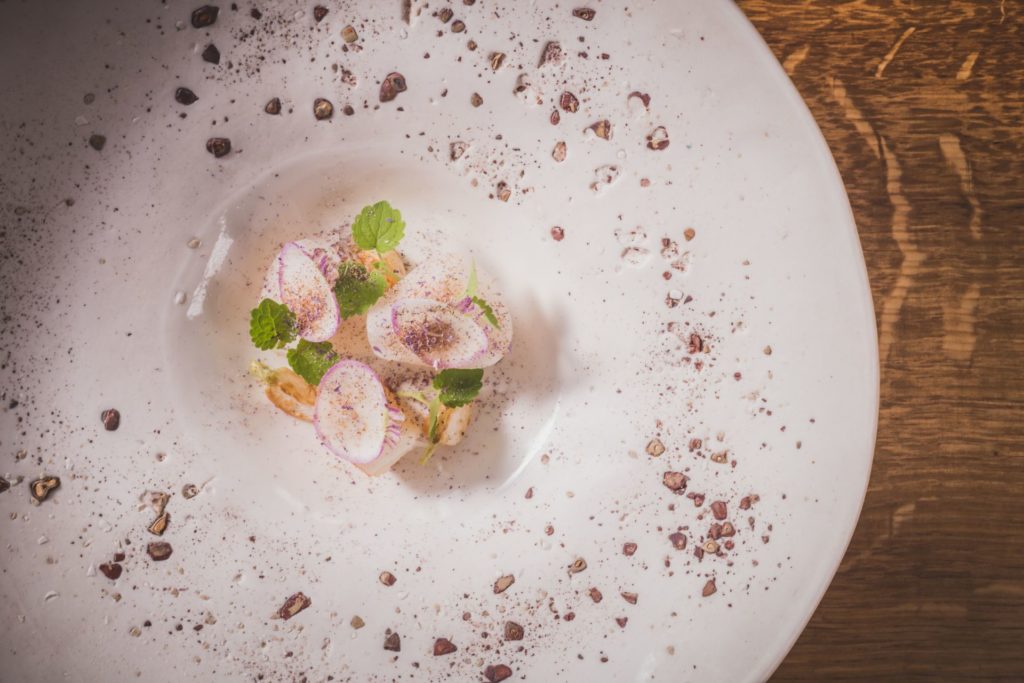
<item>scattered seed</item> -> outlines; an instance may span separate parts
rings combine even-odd
[[[705,584],[702,590],[702,597],[708,597],[716,592],[716,584],[715,579],[709,579]]]
[[[116,580],[121,576],[123,569],[122,565],[115,563],[106,563],[99,565],[98,569],[104,576],[110,580]]]
[[[265,113],[272,115],[280,115],[282,107],[281,101],[278,97],[274,97],[267,102],[264,108]]]
[[[555,241],[561,241],[564,239],[565,233],[563,228],[559,226],[555,226],[551,228],[550,233],[552,237]]]
[[[559,42],[555,41],[550,41],[544,47],[539,64],[540,67],[550,64],[554,66],[561,64],[563,57],[563,53]]]
[[[478,93],[474,92],[471,97],[470,101],[473,107],[478,107],[483,104],[483,100],[482,96]]]
[[[354,27],[350,25],[346,25],[341,31],[341,35],[346,44],[351,44],[358,40],[358,34]]]
[[[524,627],[517,623],[512,621],[506,621],[504,628],[504,636],[506,641],[519,641],[523,639],[524,635]]]
[[[684,230],[684,237],[686,241],[692,241],[695,236],[695,230],[691,227],[689,227]]]
[[[311,606],[311,599],[300,592],[289,596],[275,614],[276,618],[287,620],[297,615],[297,614]]]
[[[687,538],[685,534],[678,532],[670,534],[669,539],[675,549],[682,550],[686,548],[687,542]]]
[[[442,656],[456,652],[458,648],[449,640],[445,638],[439,638],[434,641],[433,652],[434,656]]]
[[[87,105],[91,105],[95,100],[95,94],[91,93],[87,93],[83,98],[83,102]]]
[[[592,9],[588,8],[577,8],[572,11],[573,16],[580,19],[587,21],[592,21],[596,15],[596,11]]]
[[[179,103],[187,106],[192,104],[198,100],[198,98],[193,91],[188,88],[182,87],[178,87],[175,92],[174,99]]]
[[[464,32],[466,28],[466,24],[461,20],[457,20],[452,23],[451,30],[454,33],[460,33]]]
[[[664,453],[666,449],[660,439],[654,438],[646,445],[646,452],[653,457],[658,457]]]
[[[618,617],[615,619],[616,623],[621,627],[619,628],[625,628],[625,627],[628,622],[628,617]]]
[[[388,587],[393,586],[397,582],[397,578],[389,571],[383,571],[379,576],[379,581],[384,585]]]
[[[89,139],[88,142],[91,147],[97,151],[102,151],[106,143],[106,137],[102,135],[98,134],[92,134]]]
[[[227,155],[231,150],[231,143],[229,139],[216,137],[208,139],[206,146],[207,151],[215,156],[215,158],[221,158]]]
[[[680,472],[668,471],[663,474],[663,484],[675,493],[680,494],[685,491],[688,479],[686,475]]]
[[[667,130],[664,126],[659,126],[646,136],[647,143],[647,147],[652,150],[659,151],[666,149],[668,147],[670,142]]]
[[[0,476],[0,493],[5,492],[11,488],[10,482],[6,479]]]
[[[505,575],[496,580],[493,587],[493,591],[496,595],[504,592],[515,583],[515,579],[514,575]]]
[[[709,505],[715,518],[720,521],[726,519],[727,515],[727,505],[724,501],[716,500]]]
[[[147,545],[147,553],[153,561],[165,561],[172,555],[173,551],[172,546],[166,542],[161,541],[157,542],[152,542]]]
[[[313,108],[314,117],[318,120],[325,120],[329,119],[333,116],[334,110],[333,104],[329,100],[322,98],[318,98],[314,101]]]
[[[163,512],[151,523],[147,529],[150,533],[161,537],[169,525],[170,520],[170,516],[168,512]]]
[[[313,10],[313,15],[316,22],[319,23],[328,13],[328,9],[320,5],[316,5]]]
[[[476,50],[478,46],[475,40],[470,39],[467,43],[467,47],[470,51],[474,51]]]
[[[634,592],[622,592],[621,597],[628,603],[632,605],[636,605],[638,600],[638,594]]]
[[[352,617],[350,621],[350,625],[353,629],[358,630],[365,626],[365,621],[359,616],[357,615]]]
[[[483,673],[488,683],[498,683],[512,677],[513,671],[507,665],[501,664],[496,665],[488,665]]]
[[[453,17],[454,13],[452,9],[447,7],[440,10],[437,14],[439,20],[443,23],[447,24]]]
[[[577,112],[579,107],[579,100],[574,94],[568,91],[566,91],[561,94],[559,102],[561,108],[565,111],[572,113]]]
[[[606,119],[595,122],[587,128],[592,131],[598,137],[605,140],[610,140],[612,135],[612,128],[611,123]]]
[[[638,92],[640,91],[632,91],[627,97],[628,104],[631,104],[634,98],[641,103],[645,110],[649,110],[651,98],[649,94]]]
[[[450,159],[454,161],[458,160],[464,155],[468,148],[468,144],[461,141],[455,141],[450,144]]]
[[[595,587],[591,587],[589,591],[589,595],[594,603],[599,603],[603,600],[603,596],[600,590]]]
[[[587,569],[587,565],[586,561],[582,558],[577,558],[568,568],[570,574],[574,574],[579,573]]]
[[[735,534],[735,529],[734,525],[730,522],[726,521],[721,526],[721,536],[726,537],[733,537]]]
[[[695,354],[704,350],[704,343],[702,338],[697,333],[691,333],[688,342],[688,352],[691,354]]]
[[[492,52],[489,58],[491,67],[494,72],[500,69],[506,57],[506,54],[502,52]]]
[[[30,492],[33,498],[40,503],[47,499],[47,498],[52,491],[60,487],[61,483],[60,478],[53,476],[45,476],[35,480],[30,483]]]
[[[105,429],[108,431],[114,431],[118,429],[120,422],[120,414],[118,410],[112,408],[102,411],[101,416],[101,420]]]
[[[638,548],[637,544],[633,542],[626,542],[623,546],[623,554],[626,556],[633,556]]]
[[[386,632],[383,648],[389,651],[399,652],[401,649],[401,642],[400,635],[396,632],[392,632],[389,628]]]
[[[207,62],[215,65],[219,64],[221,55],[219,49],[213,44],[209,44],[201,54],[202,59]]]
[[[219,8],[214,6],[205,5],[193,11],[191,15],[191,25],[196,29],[208,27],[216,22],[219,12]]]
[[[407,88],[406,80],[400,73],[392,72],[387,75],[381,85],[380,89],[379,98],[381,102],[388,102],[394,100],[399,93],[404,92]]]
[[[562,141],[557,141],[552,152],[552,158],[557,162],[563,162],[567,157],[567,149],[566,142]]]
[[[701,547],[705,554],[716,554],[719,549],[719,545],[716,540],[712,539],[708,539]]]

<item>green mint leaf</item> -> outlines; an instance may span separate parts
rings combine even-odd
[[[250,317],[250,337],[257,348],[264,350],[283,347],[295,339],[295,317],[286,306],[265,297],[256,308],[252,309]]]
[[[380,201],[375,204],[364,207],[353,223],[352,228],[353,239],[362,250],[377,250],[380,254],[393,250],[397,245],[404,235],[405,223],[402,219],[400,211],[394,209],[385,201]]]
[[[297,346],[287,352],[287,359],[291,368],[306,381],[313,386],[318,385],[323,376],[339,359],[329,342],[312,343],[301,338]]]
[[[473,298],[476,295],[478,287],[478,282],[475,260],[472,264],[466,289],[465,296]]]
[[[482,387],[483,369],[447,369],[440,372],[433,380],[433,385],[439,392],[438,397],[441,403],[450,408],[461,407],[471,402],[478,394]]]
[[[353,316],[365,313],[385,292],[387,288],[387,281],[385,275],[378,269],[369,270],[361,264],[351,261],[346,261],[339,266],[339,275],[334,286],[334,292],[339,304],[342,317],[346,319]]]
[[[497,318],[497,317],[492,308],[486,301],[479,297],[473,296],[471,300],[476,306],[480,308],[487,321],[495,328],[501,328]]]

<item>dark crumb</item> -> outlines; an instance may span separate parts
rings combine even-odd
[[[715,593],[717,589],[715,579],[709,579],[705,584],[702,590],[702,597],[707,597]]]
[[[565,233],[563,228],[559,226],[555,226],[551,228],[550,234],[555,241],[561,241],[564,239]]]
[[[0,476],[0,493],[5,492],[10,489],[10,482],[6,479]]]
[[[685,491],[688,479],[686,475],[680,472],[668,471],[663,474],[663,484],[668,488],[677,494],[681,494]]]
[[[625,556],[630,556],[634,555],[638,547],[636,543],[631,542],[627,542],[623,544],[623,549],[622,551]]]
[[[397,652],[401,651],[401,641],[400,636],[397,632],[393,632],[389,629],[387,629],[383,647],[385,650]]]
[[[61,481],[58,477],[52,476],[44,476],[31,482],[29,486],[30,492],[34,500],[40,503],[47,499],[52,491],[60,487]]]
[[[483,103],[483,98],[477,93],[475,92],[471,95],[470,102],[473,107],[480,107]]]
[[[195,29],[204,28],[213,25],[217,20],[219,12],[219,8],[214,6],[205,5],[193,11],[191,15],[191,24]]]
[[[279,115],[281,111],[281,101],[278,97],[274,97],[266,103],[264,109],[265,113],[272,115]]]
[[[106,137],[102,135],[98,134],[92,134],[88,141],[90,146],[97,151],[102,151],[106,143]]]
[[[170,544],[166,542],[161,541],[157,542],[152,542],[147,545],[147,553],[153,561],[165,561],[172,555],[173,550]]]
[[[439,638],[434,641],[433,652],[434,656],[442,656],[456,652],[458,648],[449,640],[445,638]]]
[[[678,532],[670,534],[669,539],[675,549],[682,550],[686,548],[687,542],[687,538],[685,534]]]
[[[313,15],[316,22],[319,23],[326,16],[328,12],[328,8],[318,5],[313,8]]]
[[[379,575],[379,579],[382,584],[389,587],[394,585],[397,581],[397,579],[390,571],[384,571]]]
[[[350,105],[345,105],[342,110],[343,112],[346,116],[350,116],[354,115],[355,111],[353,107]]]
[[[192,104],[198,100],[198,98],[193,91],[188,88],[182,87],[178,87],[175,92],[174,99],[180,104],[188,106]]]
[[[625,628],[626,625],[628,621],[628,617],[618,617],[615,619],[616,623],[621,627],[619,628]]]
[[[220,63],[220,50],[212,43],[205,48],[201,54],[202,59],[205,61],[216,65]]]
[[[322,98],[318,98],[314,101],[313,108],[314,117],[318,120],[323,120],[330,119],[333,115],[334,109],[333,105],[329,100]]]
[[[101,420],[105,429],[108,431],[114,431],[118,429],[120,422],[120,414],[118,410],[112,408],[102,411],[101,416]]]
[[[250,16],[256,20],[260,20],[263,16],[260,10],[256,8],[252,8],[250,11]]]
[[[498,683],[511,677],[513,673],[508,665],[500,664],[498,665],[492,665],[487,667],[484,672],[484,676],[489,683]]]
[[[275,614],[276,618],[287,620],[291,618],[311,606],[311,599],[306,596],[300,591],[288,597]]]
[[[600,603],[603,599],[603,595],[600,590],[595,587],[591,587],[589,591],[589,595],[594,603]]]
[[[116,580],[121,576],[123,569],[122,565],[115,563],[105,563],[98,566],[98,568],[105,577],[111,580]]]
[[[524,628],[519,624],[509,620],[505,625],[504,630],[504,636],[507,641],[519,641],[523,639],[524,635]]]
[[[229,139],[216,137],[208,139],[206,146],[207,151],[217,158],[225,157],[231,150],[231,143]]]
[[[514,575],[505,575],[496,580],[493,586],[493,591],[496,595],[502,593],[515,583],[515,579]]]
[[[381,85],[379,95],[380,102],[388,102],[394,100],[400,92],[404,92],[407,88],[407,84],[405,78],[400,73],[392,72],[386,76]]]

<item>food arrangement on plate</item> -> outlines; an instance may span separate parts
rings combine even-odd
[[[400,212],[382,201],[364,208],[351,225],[351,237],[339,241],[305,240],[284,244],[268,274],[263,298],[250,314],[250,339],[259,350],[286,349],[287,367],[271,368],[263,361],[253,361],[251,371],[265,386],[265,394],[283,413],[313,423],[318,437],[330,451],[371,475],[382,474],[417,445],[426,444],[420,463],[426,463],[439,445],[457,445],[471,424],[474,400],[481,389],[485,367],[498,363],[511,345],[512,320],[502,299],[488,283],[481,284],[476,264],[457,257],[442,257],[408,271],[397,249],[406,229]],[[342,325],[362,327],[375,356],[397,368],[387,383],[371,366],[351,357],[356,350],[339,332]]]

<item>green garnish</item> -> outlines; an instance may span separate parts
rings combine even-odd
[[[250,337],[257,348],[264,350],[283,347],[295,339],[296,325],[295,317],[286,306],[265,297],[251,312],[250,325]]]
[[[440,372],[433,380],[433,386],[438,392],[428,404],[429,418],[428,438],[430,443],[420,460],[420,464],[426,464],[438,447],[440,439],[439,428],[439,418],[442,405],[448,408],[457,408],[467,405],[475,399],[482,387],[483,369],[448,369]],[[407,397],[426,402],[422,393],[416,392],[417,395],[406,393]]]
[[[380,254],[393,250],[398,244],[404,235],[405,223],[402,219],[400,211],[392,208],[388,202],[380,201],[375,204],[364,207],[353,223],[352,228],[353,239],[360,248],[367,251],[375,250]]]
[[[334,293],[338,301],[343,319],[364,313],[387,291],[387,279],[378,267],[370,270],[361,264],[351,261],[344,261],[339,268],[339,275],[334,286]]]
[[[329,342],[323,342],[315,343],[300,339],[296,348],[288,350],[287,359],[291,368],[307,382],[314,386],[318,385],[324,375],[339,359]]]
[[[497,318],[492,308],[483,298],[476,296],[478,288],[478,278],[474,260],[472,264],[465,293],[464,296],[469,298],[481,311],[488,322],[495,328],[501,328]]]

